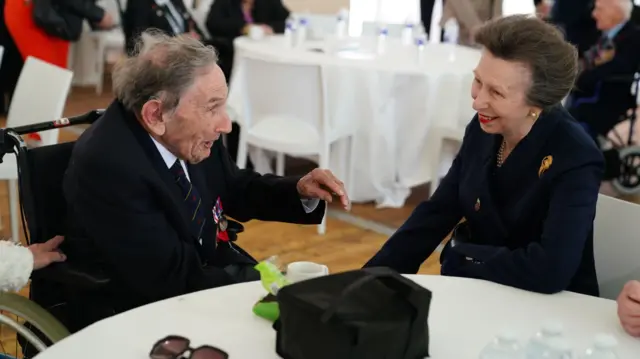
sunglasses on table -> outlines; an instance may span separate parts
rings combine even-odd
[[[191,348],[189,339],[179,336],[168,336],[155,343],[149,355],[150,359],[228,359],[229,357],[225,351],[211,346],[205,345],[195,348]]]

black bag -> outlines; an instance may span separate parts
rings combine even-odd
[[[70,13],[66,17],[62,15],[57,4],[53,4],[57,1],[51,0],[31,0],[33,5],[32,10],[32,14],[35,24],[47,34],[68,41],[77,41],[80,37],[82,33],[82,19],[70,19],[70,17],[76,17],[78,16]]]
[[[429,357],[428,315],[432,295],[430,291],[388,268],[367,268],[312,279],[285,286],[277,293],[280,315],[274,326],[277,332],[276,341],[276,353],[285,359],[375,359],[379,358],[414,359]]]

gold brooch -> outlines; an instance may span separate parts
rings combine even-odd
[[[550,155],[545,157],[544,157],[541,163],[541,165],[538,172],[539,177],[541,177],[551,166],[553,161],[553,157]]]

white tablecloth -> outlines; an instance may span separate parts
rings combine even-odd
[[[476,359],[480,350],[499,332],[505,328],[513,331],[524,341],[537,331],[542,322],[549,319],[563,322],[568,340],[576,352],[584,350],[596,333],[603,332],[613,334],[618,339],[620,359],[635,359],[640,357],[640,341],[625,334],[619,325],[614,301],[565,292],[554,295],[541,295],[483,281],[443,276],[408,276],[431,291],[433,295],[429,318],[431,359]],[[120,358],[125,359],[146,358],[153,344],[166,335],[175,334],[190,338],[193,346],[207,344],[219,347],[230,354],[230,359],[275,359],[275,332],[269,322],[252,314],[252,305],[265,293],[258,281],[204,291],[163,301],[127,312],[99,322],[63,340],[39,355],[36,359],[65,359],[78,358],[107,359]]]
[[[427,168],[429,163],[425,147],[428,129],[443,108],[459,107],[459,96],[470,96],[469,90],[463,86],[442,86],[446,83],[460,82],[471,74],[481,54],[474,49],[442,44],[429,44],[425,50],[425,60],[422,64],[417,61],[417,52],[415,46],[403,46],[397,39],[387,38],[386,51],[378,56],[374,50],[376,38],[356,38],[341,42],[333,40],[309,41],[297,48],[287,48],[282,36],[274,36],[261,40],[253,40],[242,37],[235,41],[236,52],[234,70],[230,85],[229,104],[242,118],[242,67],[238,65],[241,58],[247,54],[256,55],[269,59],[281,59],[296,63],[317,64],[323,66],[329,93],[328,101],[330,114],[337,121],[354,121],[356,126],[355,175],[355,193],[350,194],[351,199],[356,202],[376,200],[380,205],[399,207],[403,205],[411,186],[429,182],[431,175]],[[443,163],[443,172],[447,170],[450,160]],[[309,49],[323,49],[322,54]],[[457,117],[446,120],[456,122]]]

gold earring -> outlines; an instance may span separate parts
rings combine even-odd
[[[536,112],[531,111],[529,114],[529,116],[534,117],[532,118],[536,119],[538,115]]]

